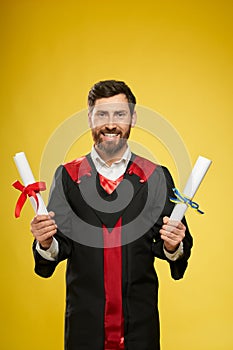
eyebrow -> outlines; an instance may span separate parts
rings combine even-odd
[[[127,113],[129,111],[122,109],[124,110],[119,110],[113,112],[115,113],[125,113],[126,112]]]
[[[128,110],[126,109],[123,109],[119,110],[115,110],[114,113],[125,113],[126,112],[127,114]],[[107,110],[99,109],[101,110],[96,110],[96,113],[109,113],[109,111]]]
[[[96,113],[108,113],[108,111],[104,110],[96,110]]]

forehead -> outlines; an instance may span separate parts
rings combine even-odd
[[[112,109],[116,110],[121,109],[129,109],[128,101],[127,97],[123,94],[119,94],[114,96],[106,98],[101,98],[96,100],[94,108],[96,110],[108,110]]]

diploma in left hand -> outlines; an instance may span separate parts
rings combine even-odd
[[[19,181],[14,182],[13,186],[22,192],[20,196],[16,205],[15,212],[15,216],[19,218],[22,207],[26,201],[26,197],[29,196],[31,203],[36,214],[48,214],[46,207],[42,198],[39,192],[41,190],[45,190],[45,182],[35,182],[35,179],[32,173],[31,169],[24,153],[25,152],[21,152],[14,155],[14,160],[20,174],[21,178],[23,182],[23,186]]]

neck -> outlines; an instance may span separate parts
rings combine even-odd
[[[110,154],[109,154],[103,150],[99,149],[98,146],[95,145],[95,149],[96,151],[99,155],[106,163],[109,167],[110,166],[115,162],[120,160],[124,154],[127,148],[127,144],[125,144],[120,150],[114,153]]]

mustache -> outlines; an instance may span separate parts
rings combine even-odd
[[[119,129],[115,127],[116,128],[111,128],[111,129],[106,127],[104,128],[99,130],[98,133],[98,134],[102,134],[100,133],[105,134],[105,133],[112,134],[122,134],[121,130],[119,130]]]

